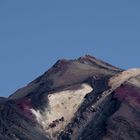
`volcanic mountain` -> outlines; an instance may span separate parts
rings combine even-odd
[[[26,86],[18,90],[7,98],[0,97],[0,140],[140,140],[140,69],[136,68],[125,70],[116,67],[88,55],[74,60],[64,60],[66,59],[59,60],[49,70]]]

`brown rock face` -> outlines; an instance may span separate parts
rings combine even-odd
[[[0,140],[139,140],[140,138],[140,69],[131,69],[126,71],[106,63],[91,56],[87,55],[75,60],[60,60],[50,69],[25,87],[18,90],[7,98],[0,98]]]

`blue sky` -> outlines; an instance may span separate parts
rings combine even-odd
[[[17,89],[24,86],[45,71],[51,66],[60,58],[76,58],[85,54],[89,54],[106,61],[112,64],[126,69],[132,67],[139,67],[140,65],[139,57],[140,47],[140,0],[131,1],[133,0],[68,0],[43,0],[39,1],[35,0],[25,0],[21,1],[17,0],[1,0],[0,3],[0,96],[7,96],[12,93]]]

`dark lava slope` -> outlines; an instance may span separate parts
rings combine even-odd
[[[58,60],[55,65],[42,75],[24,87],[18,90],[7,98],[0,97],[0,140],[140,140],[140,69],[133,69],[125,71],[108,64],[91,56],[87,55],[75,60]]]

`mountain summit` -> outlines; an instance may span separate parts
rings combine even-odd
[[[140,69],[136,68],[125,70],[115,67],[107,63],[89,55],[73,60],[58,60],[49,70],[26,86],[18,90],[7,98],[0,97],[0,140],[139,140],[140,138]]]

